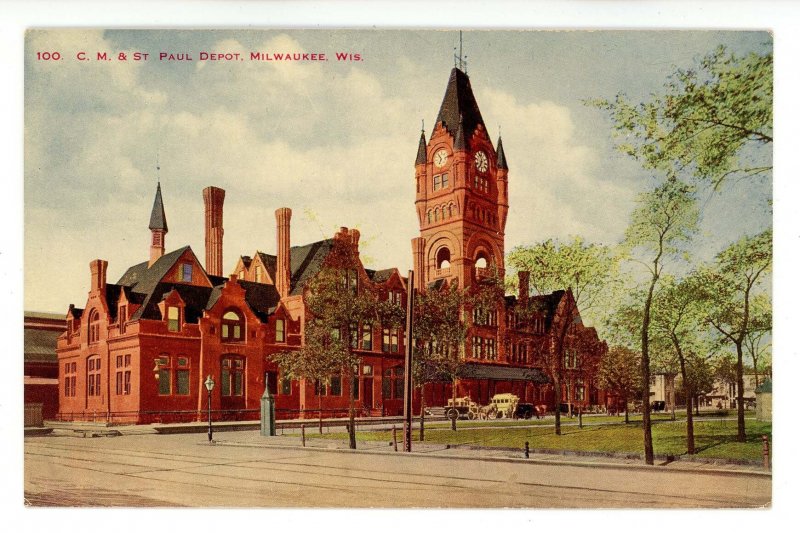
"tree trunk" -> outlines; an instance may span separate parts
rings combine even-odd
[[[323,425],[322,418],[323,420],[322,405],[322,395],[318,393],[318,403],[319,425],[319,433],[322,434],[323,432]]]
[[[746,442],[743,394],[744,390],[743,369],[743,354],[741,341],[736,343],[737,353],[737,396],[737,442]]]
[[[420,390],[420,413],[419,417],[420,423],[419,435],[419,439],[421,442],[424,441],[424,432],[425,410],[425,390],[424,383]]]
[[[625,424],[628,424],[629,422],[628,400],[627,394],[624,396],[625,416]]]
[[[654,465],[654,453],[652,439],[652,435],[650,411],[650,371],[649,348],[649,334],[650,314],[653,294],[657,280],[657,275],[654,275],[652,279],[644,307],[641,337],[642,351],[641,365],[642,383],[642,418],[644,451],[646,464],[650,465]]]
[[[456,410],[457,386],[457,381],[454,377],[453,381],[452,392],[452,398],[453,402],[452,409]],[[456,421],[459,416],[451,416],[451,429],[456,432]]]
[[[347,377],[349,382],[349,449],[356,449],[355,424],[355,407],[354,382],[356,377],[352,376],[352,371],[347,373]]]
[[[693,455],[695,452],[694,431],[693,424],[692,405],[691,405],[694,395],[688,379],[685,361],[683,353],[677,343],[677,340],[673,334],[673,341],[678,352],[681,374],[687,399],[687,453]],[[695,405],[699,408],[699,402],[695,401]]]
[[[560,374],[560,371],[555,371],[553,377],[553,381],[555,400],[555,435],[562,435],[561,428],[561,413],[560,408],[562,397]]]

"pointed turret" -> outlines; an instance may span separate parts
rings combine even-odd
[[[459,117],[458,128],[455,135],[453,150],[466,150],[466,145],[464,135],[463,115]]]
[[[479,124],[485,126],[467,75],[457,68],[453,68],[437,118],[437,123],[441,121],[451,135],[455,135],[455,131],[461,119],[463,122],[463,132],[465,140],[469,140]]]
[[[496,152],[497,152],[497,162],[496,164],[498,169],[504,170],[508,170],[507,162],[502,143],[502,138],[499,136],[498,140]]]
[[[422,130],[419,143],[418,152],[416,158],[415,165],[418,165],[427,163],[427,147],[424,130]]]
[[[162,230],[166,233],[168,230],[166,218],[163,203],[160,185],[160,181],[157,186],[156,194],[151,214],[149,226],[149,230]]]
[[[165,235],[168,231],[167,223],[161,194],[160,181],[157,187],[156,194],[150,219],[149,228],[151,232],[150,259],[148,264],[151,265],[164,255],[165,245]]]

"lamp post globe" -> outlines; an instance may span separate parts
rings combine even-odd
[[[215,385],[215,383],[211,375],[208,375],[206,380],[204,384],[207,389],[208,393],[208,440],[211,445],[213,437],[212,422],[212,391]]]

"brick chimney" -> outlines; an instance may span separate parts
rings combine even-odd
[[[524,305],[527,304],[529,295],[529,285],[530,271],[518,271],[519,283],[519,299],[520,303]]]
[[[96,259],[90,262],[91,278],[91,282],[90,291],[100,290],[104,290],[106,286],[106,274],[108,262],[100,259]]]
[[[210,186],[202,190],[203,194],[205,209],[205,250],[206,254],[205,265],[208,274],[216,276],[222,276],[223,264],[223,206],[225,195],[225,190],[217,187]]]
[[[289,208],[284,207],[276,210],[275,214],[277,225],[277,246],[276,277],[275,281],[277,291],[282,298],[288,296],[290,290],[291,272],[290,247],[290,224],[292,212]]]

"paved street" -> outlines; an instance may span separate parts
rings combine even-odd
[[[471,456],[453,457],[383,452],[354,452],[281,446],[282,442],[297,442],[295,438],[283,437],[261,438],[255,431],[219,433],[219,445],[208,445],[203,434],[161,435],[127,435],[119,437],[82,438],[59,436],[25,438],[25,504],[43,506],[293,507],[419,508],[424,507],[540,508],[678,507],[682,508],[767,507],[771,500],[771,477],[745,473],[671,470],[663,467],[644,469],[621,465],[587,467],[567,464],[542,464],[520,460],[479,460]]]

